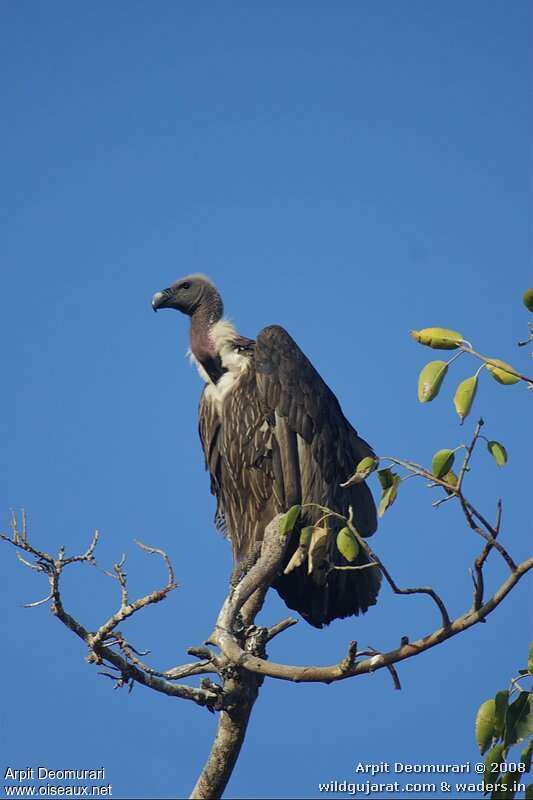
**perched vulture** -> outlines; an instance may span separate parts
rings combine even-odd
[[[295,609],[312,625],[319,628],[335,619],[363,613],[376,602],[380,584],[379,570],[373,566],[359,570],[339,570],[334,567],[350,565],[336,546],[337,533],[343,526],[342,520],[331,516],[324,522],[316,503],[346,516],[352,506],[354,523],[361,536],[370,536],[376,529],[376,511],[372,496],[364,481],[341,487],[354,472],[356,465],[365,457],[374,455],[373,450],[357,433],[345,417],[336,398],[290,335],[279,325],[266,326],[254,340],[239,335],[233,325],[223,318],[223,304],[217,289],[207,277],[197,274],[184,277],[152,297],[153,310],[172,308],[190,316],[190,355],[205,383],[199,406],[199,430],[212,492],[217,498],[216,523],[230,538],[237,568],[242,564],[244,570],[257,555],[265,528],[275,515],[299,504],[303,508],[286,551],[285,567],[273,584],[289,608]],[[319,523],[330,531],[324,539],[320,558],[293,558],[299,544],[301,530]],[[369,563],[362,550],[351,566]]]

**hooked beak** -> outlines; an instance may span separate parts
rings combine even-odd
[[[151,303],[152,307],[155,313],[159,309],[169,307],[169,302],[171,299],[171,290],[167,288],[161,291],[156,292],[153,296]]]

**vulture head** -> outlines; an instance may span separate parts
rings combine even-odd
[[[215,321],[222,316],[223,310],[221,298],[212,282],[206,276],[199,274],[193,274],[179,279],[169,287],[155,293],[152,299],[152,308],[156,311],[163,308],[173,308],[191,317],[201,311],[206,312]]]

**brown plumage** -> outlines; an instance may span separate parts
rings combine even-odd
[[[323,512],[306,504],[319,504],[346,516],[351,505],[356,526],[361,535],[370,536],[376,529],[376,512],[372,495],[364,482],[343,488],[339,485],[346,481],[362,458],[373,454],[372,448],[358,435],[343,414],[337,399],[284,328],[276,325],[262,329],[255,341],[238,335],[232,325],[222,319],[222,303],[216,288],[203,276],[187,276],[154,297],[153,308],[173,307],[191,316],[190,353],[206,383],[200,402],[199,429],[207,468],[211,477],[211,490],[217,499],[216,521],[231,541],[236,564],[249,562],[256,552],[267,524],[277,514],[298,503],[304,506],[287,550],[285,566],[298,546],[300,529],[318,522]],[[307,560],[288,574],[279,574],[273,585],[289,607],[298,610],[309,623],[319,628],[335,619],[361,613],[376,602],[381,579],[376,567],[353,571],[333,569],[335,565],[349,565],[334,544],[342,522],[330,517],[326,560],[309,574]],[[367,564],[367,557],[360,553],[355,564]]]

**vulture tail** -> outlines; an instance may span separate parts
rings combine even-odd
[[[317,628],[321,628],[335,619],[365,613],[369,607],[376,604],[381,582],[381,574],[378,567],[370,567],[360,570],[338,570],[332,569],[323,581],[317,580],[317,575],[307,575],[307,561],[286,575],[282,573],[272,584],[289,608],[298,611],[307,622]],[[287,564],[298,543],[299,533],[295,532],[289,547],[284,566]],[[368,564],[369,560],[365,553],[361,551],[351,566],[357,566]],[[348,564],[339,553],[338,561]]]

